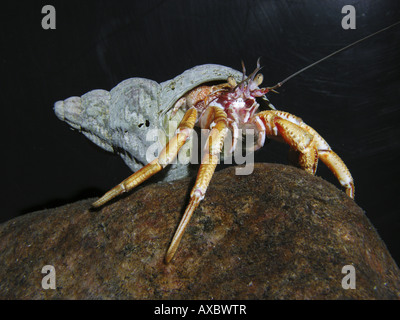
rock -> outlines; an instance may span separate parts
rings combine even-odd
[[[174,260],[168,266],[164,262],[164,256],[187,203],[193,179],[147,185],[132,192],[97,211],[89,210],[94,198],[56,208],[32,213],[9,221],[0,225],[0,299],[7,299],[400,299],[400,271],[361,208],[343,192],[321,178],[312,176],[297,168],[274,164],[256,164],[253,174],[246,176],[236,176],[234,167],[221,170],[214,175],[206,196],[192,218]],[[47,264],[55,267],[56,289],[42,289],[42,268]],[[349,275],[341,270],[346,264],[354,267],[356,289],[343,289],[341,280]]]

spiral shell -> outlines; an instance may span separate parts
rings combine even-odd
[[[207,64],[191,68],[173,79],[160,84],[152,80],[141,78],[131,78],[121,82],[110,91],[98,89],[89,92],[80,97],[71,97],[63,101],[57,101],[54,106],[56,116],[67,123],[74,129],[78,130],[93,142],[103,149],[120,155],[131,170],[136,171],[148,163],[146,152],[158,137],[149,136],[149,132],[155,135],[162,130],[167,138],[177,128],[169,128],[170,112],[176,101],[187,92],[204,83],[215,81],[226,81],[229,75],[240,81],[242,77],[242,73],[228,67],[212,64]],[[166,168],[164,175],[160,176],[160,180],[172,181],[190,175],[190,165],[177,163]],[[174,119],[177,126],[183,115],[183,111],[176,113]]]

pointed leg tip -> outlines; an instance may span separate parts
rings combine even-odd
[[[103,203],[102,204],[101,198],[97,200],[91,204],[92,209],[93,208],[97,208],[101,207]]]
[[[165,264],[167,264],[167,265],[172,261],[174,254],[169,252],[168,251],[164,259]]]
[[[350,198],[354,200],[355,196],[354,184],[351,184],[351,187],[350,187],[346,189],[346,193]]]

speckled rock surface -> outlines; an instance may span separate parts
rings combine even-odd
[[[400,272],[383,243],[361,209],[339,189],[320,178],[312,176],[296,168],[280,165],[256,164],[254,172],[248,176],[236,176],[234,166],[216,173],[206,195],[191,221],[175,258],[170,265],[164,265],[163,258],[184,210],[193,181],[189,179],[149,185],[139,189],[97,211],[89,210],[93,198],[54,209],[31,213],[0,225],[0,299],[250,299],[400,299]],[[46,265],[54,266],[56,273],[56,289],[43,289],[41,268]],[[342,268],[346,265],[354,266],[356,274],[356,289],[342,289]]]

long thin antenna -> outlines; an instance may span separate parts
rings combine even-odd
[[[399,24],[400,24],[400,21],[397,22],[391,25],[373,33],[346,46],[334,52],[315,62],[305,67],[294,73],[277,84],[274,86],[270,88],[274,89],[280,87],[289,80],[308,69],[331,57],[367,39],[387,30]]]

